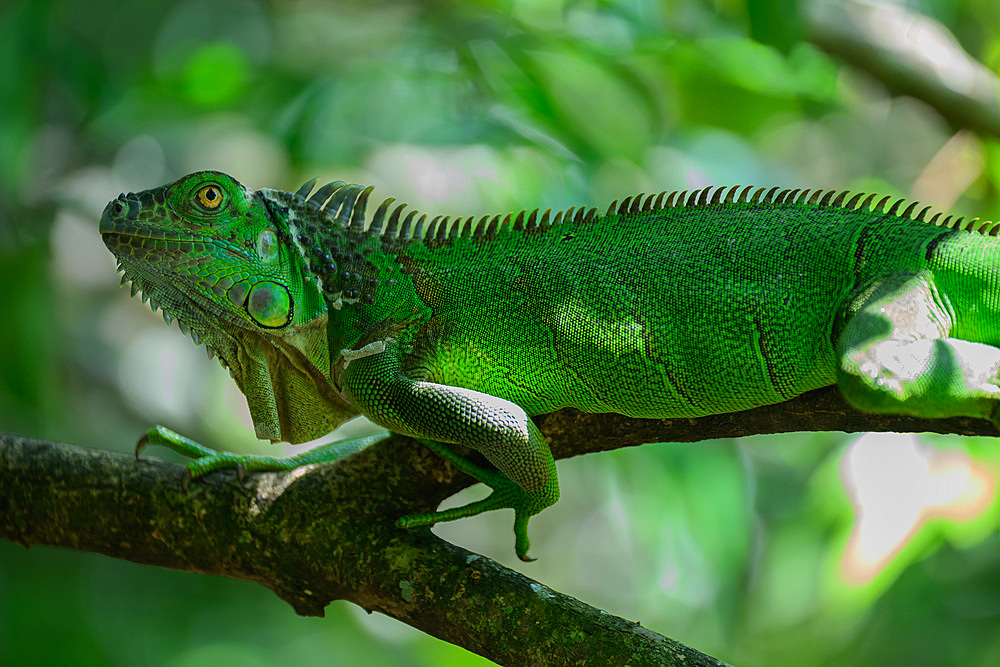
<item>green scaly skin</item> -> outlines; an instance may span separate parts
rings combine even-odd
[[[297,443],[317,438],[359,413],[390,430],[422,439],[439,454],[494,489],[487,499],[458,509],[400,518],[398,526],[421,526],[504,507],[515,509],[515,552],[527,560],[527,520],[559,498],[555,462],[530,416],[566,407],[646,418],[695,417],[776,403],[835,382],[851,403],[870,412],[997,418],[1000,341],[1000,224],[926,217],[927,210],[833,193],[731,188],[633,197],[612,204],[604,216],[591,209],[461,219],[429,218],[386,199],[370,216],[365,210],[372,189],[336,182],[314,191],[312,181],[295,193],[248,189],[223,173],[197,172],[161,188],[117,197],[104,211],[100,231],[132,284],[219,356],[247,397],[258,437]],[[344,456],[365,443],[336,443],[291,460],[217,454],[159,426],[143,439],[189,454],[194,476],[223,467],[277,469]],[[458,443],[480,451],[500,472],[476,467],[440,443]]]

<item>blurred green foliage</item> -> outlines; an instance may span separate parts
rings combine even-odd
[[[883,84],[844,66],[808,42],[814,2],[746,0],[509,0],[327,3],[243,0],[122,3],[106,1],[35,0],[8,2],[0,9],[0,278],[4,324],[0,329],[0,429],[88,445],[128,449],[145,426],[159,422],[221,448],[258,451],[241,398],[224,372],[119,288],[113,262],[96,233],[99,211],[118,192],[148,188],[195,169],[222,168],[253,187],[293,188],[313,175],[370,183],[425,210],[467,214],[608,202],[629,193],[734,183],[875,190],[914,197],[961,214],[1000,218],[1000,151],[995,137],[970,137],[920,101],[890,96]],[[923,521],[866,583],[847,584],[841,573],[856,515],[847,436],[840,434],[800,434],[689,445],[650,446],[560,462],[564,500],[532,522],[536,563],[525,567],[510,559],[510,516],[499,514],[441,527],[437,532],[571,594],[738,665],[1000,664],[1000,558],[995,487],[972,517]],[[336,602],[323,620],[298,618],[268,591],[255,585],[143,567],[94,556],[0,543],[0,664],[481,664],[481,659],[397,624]],[[995,72],[1000,68],[1000,10],[994,0],[928,0],[910,3]],[[934,438],[939,446],[995,480],[1000,473],[1000,452],[992,441]]]

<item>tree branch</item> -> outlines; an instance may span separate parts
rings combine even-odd
[[[393,479],[399,476],[404,500],[420,487],[405,480],[425,474],[423,470],[403,476],[403,466],[433,464],[413,442],[396,436],[337,464],[304,467],[290,473],[261,473],[239,483],[232,473],[216,473],[185,486],[183,466],[118,453],[86,449],[14,436],[0,436],[0,536],[25,544],[44,544],[96,552],[141,563],[255,581],[269,587],[301,614],[320,615],[331,600],[344,599],[386,615],[503,664],[644,664],[721,666],[721,662],[624,619],[612,616],[432,535],[429,530],[399,530],[392,523],[401,512]],[[447,488],[449,475],[432,474],[429,487]]]
[[[680,418],[656,420],[631,418],[615,414],[589,414],[570,409],[561,410],[535,419],[557,458],[654,442],[692,442],[709,439],[802,431],[885,432],[929,432],[967,435],[1000,436],[1000,432],[990,421],[966,417],[943,419],[929,419],[900,415],[882,415],[858,411],[848,404],[834,386],[813,390],[785,402],[745,411],[694,418]]]
[[[403,513],[425,511],[472,481],[409,440],[396,435],[334,465],[307,466],[288,473],[260,473],[238,482],[232,472],[215,473],[185,485],[183,466],[15,436],[0,436],[0,536],[25,544],[47,544],[100,553],[137,562],[256,581],[273,590],[300,614],[319,615],[331,600],[344,599],[385,614],[503,664],[535,664],[543,662],[720,665],[719,661],[625,620],[607,614],[481,557],[442,541],[427,530],[396,530],[392,521]],[[998,435],[991,423],[972,419],[929,420],[864,414],[850,409],[832,387],[784,403],[744,412],[693,419],[642,420],[564,410],[537,419],[558,458],[652,441],[685,441],[801,430],[893,430]]]
[[[850,3],[820,3],[811,13],[808,23],[809,40],[831,55],[873,76],[895,94],[907,95],[920,100],[932,107],[955,129],[966,128],[980,135],[1000,137],[1000,80],[988,69],[969,56],[942,26],[928,17],[899,7]]]

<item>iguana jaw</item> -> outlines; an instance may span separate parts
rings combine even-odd
[[[132,282],[133,297],[139,290],[154,310],[162,309],[167,323],[176,318],[181,329],[218,356],[246,397],[258,437],[298,443],[318,438],[358,413],[341,398],[330,382],[325,313],[291,323],[292,311],[287,326],[265,328],[246,316],[243,295],[233,295],[234,278],[245,281],[254,274],[254,258],[235,242],[236,234],[201,235],[165,205],[163,192],[149,191],[144,193],[123,195],[107,205],[99,226],[105,243],[118,260],[125,279]]]
[[[181,250],[182,245],[204,244],[207,239],[194,235],[182,235],[173,230],[136,225],[113,220],[110,214],[113,202],[106,209],[100,223],[100,230],[105,244],[118,260],[119,269],[124,273],[122,282],[131,281],[133,296],[141,292],[143,301],[148,301],[154,312],[161,308],[168,325],[175,319],[184,333],[189,333],[196,343],[204,344],[219,357],[222,364],[233,372],[235,360],[231,352],[236,342],[235,329],[251,333],[250,325],[213,303],[203,292],[212,287],[207,281],[202,283],[202,289],[196,289],[194,280],[179,277],[178,271],[190,274],[195,272],[207,262],[207,257],[185,256]],[[232,254],[238,254],[239,250],[231,249]]]

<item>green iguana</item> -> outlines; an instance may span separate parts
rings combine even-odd
[[[593,413],[612,412],[639,418],[695,417],[776,403],[835,382],[850,402],[864,411],[996,419],[1000,396],[1000,224],[940,217],[899,201],[832,192],[733,187],[625,198],[601,215],[593,208],[463,218],[428,217],[386,198],[372,215],[365,212],[372,189],[336,181],[313,191],[315,178],[295,193],[249,189],[221,172],[197,172],[163,187],[117,197],[104,210],[99,229],[132,286],[218,355],[246,396],[258,437],[295,443],[316,439],[358,413],[397,433],[413,436],[493,489],[488,498],[457,509],[402,517],[398,526],[422,526],[509,506],[515,510],[515,552],[527,560],[529,518],[557,500],[559,494],[554,457],[530,417],[569,406]],[[249,469],[288,469],[306,462],[332,460],[361,446],[361,441],[336,443],[287,460],[216,453],[160,426],[143,438],[197,458],[188,466],[194,475],[237,464]],[[500,473],[474,465],[441,443],[460,443],[483,453]]]

